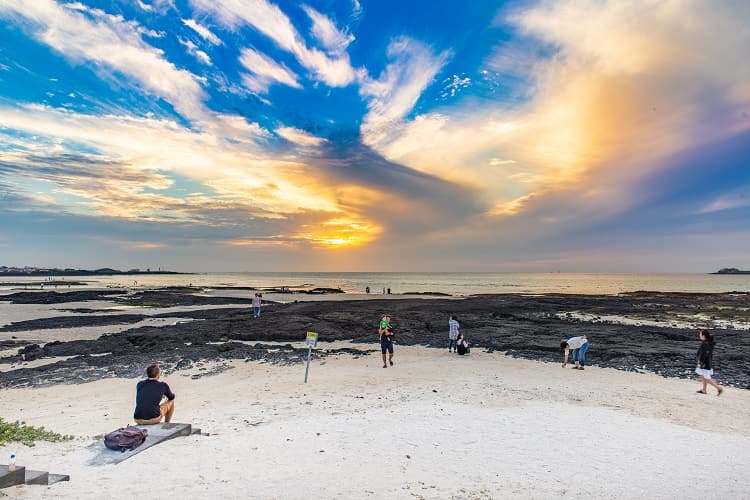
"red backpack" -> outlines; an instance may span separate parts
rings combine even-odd
[[[132,426],[128,426],[108,433],[104,438],[105,446],[110,449],[123,452],[134,449],[143,443],[148,435],[148,431],[147,430]]]

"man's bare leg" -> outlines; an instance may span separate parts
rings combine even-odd
[[[170,401],[168,401],[167,406],[167,410],[164,415],[165,423],[170,423],[171,420],[174,412],[174,400]]]
[[[394,354],[392,353],[390,353],[389,358],[389,362],[392,367],[393,365],[393,358]]]
[[[383,368],[387,368],[387,362],[386,353],[382,353],[383,364]]]

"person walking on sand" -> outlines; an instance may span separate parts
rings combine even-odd
[[[569,353],[572,349],[573,362],[576,364],[571,368],[575,369],[584,370],[586,353],[590,345],[585,334],[581,336],[577,336],[561,342],[560,346],[564,351],[564,360],[562,366],[564,369],[568,363]]]
[[[392,328],[390,324],[391,316],[387,314],[384,314],[380,322],[378,331],[380,340],[383,363],[383,368],[388,368],[388,363],[392,366],[394,365],[393,360],[394,352]],[[390,354],[389,355],[388,361],[386,361],[386,353]]]
[[[456,316],[452,314],[449,318],[448,326],[449,324],[449,342],[448,351],[450,352],[453,350],[455,353],[457,345],[457,340],[459,336],[459,323]]]
[[[253,317],[255,318],[259,318],[260,316],[261,311],[262,295],[256,292],[252,300],[253,313]]]
[[[148,378],[139,382],[136,387],[136,405],[134,413],[134,419],[137,424],[144,425],[159,424],[163,418],[166,424],[170,422],[174,412],[174,405],[175,395],[171,390],[167,383],[160,381],[160,368],[157,364],[153,364],[147,367],[146,372]]]
[[[699,334],[701,345],[697,352],[697,366],[694,372],[701,377],[702,387],[697,393],[706,394],[707,384],[711,385],[717,389],[717,396],[722,395],[723,389],[712,379],[713,373],[712,363],[714,344],[714,336],[706,330],[702,330]]]

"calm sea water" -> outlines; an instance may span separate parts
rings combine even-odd
[[[614,294],[641,290],[672,292],[728,292],[735,291],[750,292],[750,275],[666,274],[529,273],[202,273],[187,275],[151,275],[84,277],[65,277],[69,281],[86,281],[89,287],[126,286],[151,287],[188,285],[210,287],[226,286],[311,288],[316,287],[340,288],[349,293],[364,293],[366,287],[370,287],[372,293],[382,293],[383,288],[390,288],[393,294],[416,292],[436,292],[459,295],[510,293],[528,293]],[[0,289],[19,288],[2,285],[2,282],[43,281],[41,277],[25,278],[0,278]]]

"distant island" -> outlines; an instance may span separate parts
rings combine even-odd
[[[190,274],[158,269],[153,271],[149,268],[145,270],[137,269],[131,269],[127,271],[123,271],[109,268],[103,268],[92,270],[65,268],[66,269],[54,268],[22,267],[24,268],[0,266],[0,277],[7,276],[92,276],[115,275],[144,275],[142,274],[163,275]]]
[[[718,274],[743,275],[750,275],[750,271],[746,270],[740,270],[736,268],[723,268],[718,271],[713,273],[708,273],[711,274]]]

